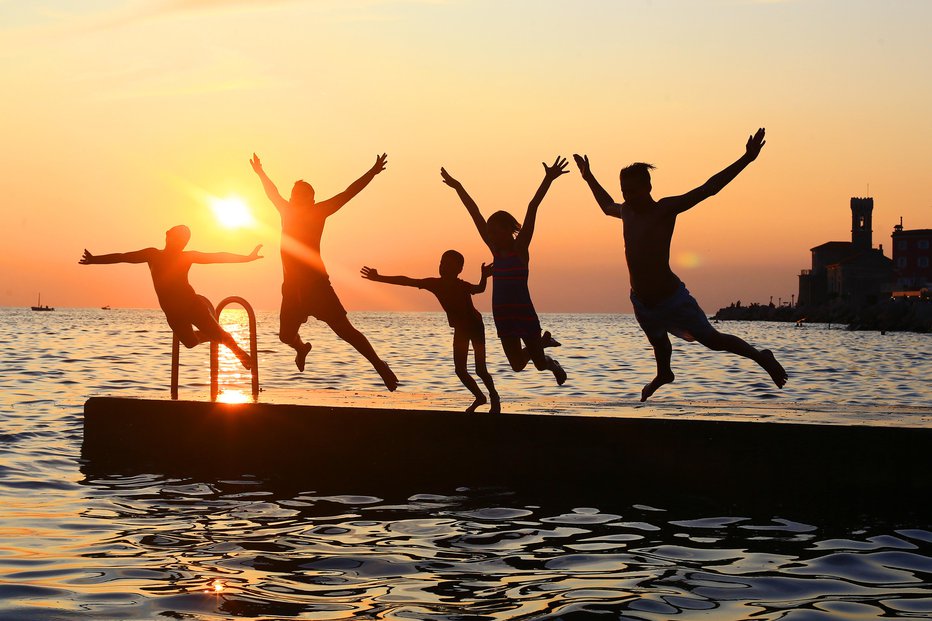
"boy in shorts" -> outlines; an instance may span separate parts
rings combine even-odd
[[[442,255],[439,267],[440,277],[415,279],[404,276],[387,276],[379,274],[376,269],[365,266],[361,269],[362,277],[373,281],[424,289],[434,294],[447,314],[449,325],[454,328],[453,339],[453,356],[456,375],[476,399],[465,411],[474,412],[478,407],[487,403],[487,399],[467,370],[467,360],[470,343],[473,348],[476,372],[487,388],[491,402],[489,413],[500,413],[500,399],[486,365],[486,351],[484,326],[481,314],[474,307],[471,296],[485,291],[487,281],[493,267],[482,264],[480,282],[475,285],[458,278],[464,266],[464,256],[455,250],[448,250]]]
[[[369,361],[379,374],[389,391],[397,389],[398,380],[387,364],[379,358],[367,338],[350,323],[345,310],[333,288],[320,254],[321,238],[326,220],[369,184],[374,177],[385,169],[387,156],[382,154],[368,171],[342,192],[327,200],[316,202],[313,186],[301,179],[294,184],[289,201],[284,199],[264,171],[258,157],[254,153],[250,163],[262,182],[265,192],[280,214],[282,224],[281,249],[283,276],[279,339],[296,351],[295,363],[299,371],[304,371],[307,356],[312,348],[311,342],[303,342],[299,334],[300,327],[312,316],[327,324],[335,334],[350,344]]]
[[[184,250],[192,234],[186,225],[178,225],[166,231],[165,248],[161,250],[153,247],[131,252],[94,255],[85,249],[79,263],[83,265],[126,263],[147,263],[159,303],[173,332],[185,347],[192,348],[203,342],[210,341],[224,344],[236,355],[246,369],[251,369],[251,358],[220,325],[212,313],[207,299],[197,294],[188,281],[188,272],[192,264],[233,263],[249,262],[262,258],[258,255],[261,245],[257,246],[248,256],[231,253],[207,253]]]
[[[677,216],[718,192],[756,159],[765,143],[762,127],[748,139],[745,152],[740,158],[697,188],[683,195],[654,200],[651,195],[650,164],[636,163],[621,170],[620,181],[624,202],[618,205],[592,174],[587,156],[573,155],[581,173],[605,215],[622,219],[626,258],[631,281],[631,298],[637,319],[653,348],[657,366],[656,377],[641,390],[641,401],[645,401],[662,385],[673,382],[675,377],[670,366],[672,346],[667,334],[671,333],[687,341],[696,340],[712,350],[726,351],[752,359],[768,372],[776,386],[782,388],[787,380],[787,374],[770,350],[758,350],[736,336],[720,333],[711,326],[702,310],[669,265],[670,247]]]

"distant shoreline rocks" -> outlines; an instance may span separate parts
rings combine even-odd
[[[772,304],[757,304],[743,305],[739,301],[727,307],[719,309],[711,319],[716,320],[726,320],[793,322],[801,326],[810,323],[841,324],[852,330],[905,331],[923,333],[932,333],[932,299],[889,299],[873,305],[857,306],[840,301],[835,301],[820,305],[808,306],[776,306]]]

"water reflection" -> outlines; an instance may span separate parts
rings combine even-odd
[[[567,505],[539,497],[520,497],[508,491],[460,489],[447,494],[414,494],[404,497],[320,494],[250,477],[214,482],[153,476],[86,478],[87,506],[96,508],[82,516],[112,533],[80,554],[90,564],[85,575],[106,586],[116,600],[142,594],[144,606],[136,618],[159,615],[211,620],[225,615],[258,617],[428,619],[568,619],[607,612],[637,619],[702,618],[784,618],[793,610],[808,610],[813,615],[859,610],[859,614],[895,616],[930,607],[932,533],[919,529],[879,533],[867,525],[852,538],[849,526],[813,525],[788,519],[739,516],[699,517],[626,502],[603,502],[604,508]]]

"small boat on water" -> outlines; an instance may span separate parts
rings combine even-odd
[[[101,307],[102,310],[111,310],[111,306],[110,305],[106,305]]]
[[[41,305],[41,294],[39,294],[37,304],[36,306],[32,306],[31,309],[33,311],[55,311],[54,307],[49,307],[51,306],[45,305],[46,306]]]

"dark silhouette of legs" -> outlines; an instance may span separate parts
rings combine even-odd
[[[740,338],[732,335],[714,331],[697,339],[700,343],[715,351],[726,351],[754,360],[769,374],[777,387],[782,388],[786,383],[788,376],[785,370],[775,358],[770,350],[758,350]]]
[[[533,362],[536,369],[541,370],[550,370],[554,375],[558,385],[562,385],[566,380],[566,373],[554,359],[544,354],[540,338],[523,340],[527,347],[522,347],[521,338],[517,337],[501,337],[502,347],[513,370],[517,372],[523,370],[529,362]]]
[[[471,338],[474,354],[476,372],[488,390],[489,396],[491,403],[489,413],[495,414],[501,412],[500,398],[498,393],[495,388],[491,375],[488,371],[486,363],[486,346],[484,338]]]
[[[660,387],[665,384],[672,383],[675,378],[671,368],[672,345],[667,334],[663,333],[655,336],[647,336],[653,348],[657,367],[657,372],[655,378],[643,387],[641,395],[641,402],[645,401]]]
[[[479,388],[476,382],[469,373],[467,369],[467,363],[470,339],[465,329],[455,328],[453,338],[453,350],[454,364],[456,375],[468,390],[474,395],[475,399],[473,403],[464,411],[469,412],[473,412],[480,406],[488,402],[485,396]]]
[[[280,317],[280,325],[279,338],[281,342],[291,347],[296,351],[295,364],[299,371],[303,372],[305,368],[306,358],[312,348],[312,344],[301,340],[299,333],[299,329],[303,322],[300,322],[287,317],[283,313]]]
[[[370,362],[381,377],[389,391],[393,391],[397,388],[398,382],[397,378],[387,364],[380,359],[365,336],[354,327],[346,316],[342,315],[327,322],[335,334],[351,345]]]
[[[501,341],[504,352],[512,369],[517,372],[524,370],[531,359],[528,349],[523,347],[520,337],[501,337]]]
[[[179,339],[189,348],[193,347],[200,343],[211,341],[221,343],[230,349],[246,369],[251,369],[252,363],[250,355],[240,347],[232,336],[222,328],[210,310],[209,300],[199,295],[199,303],[195,304],[190,321],[200,330],[191,332],[197,342],[190,344],[179,335]]]

